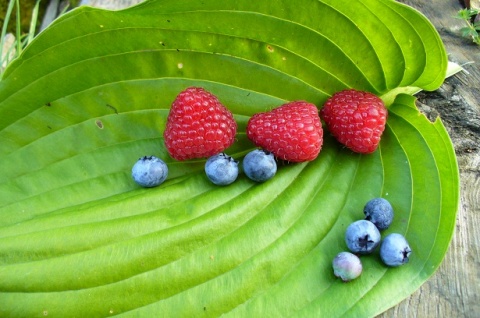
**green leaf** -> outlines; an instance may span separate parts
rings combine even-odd
[[[465,8],[458,11],[456,16],[455,17],[455,18],[464,20],[468,20],[470,17],[470,13],[469,9]]]
[[[478,36],[478,34],[475,29],[474,29],[470,27],[464,27],[460,29],[460,33],[461,32],[463,37],[468,37],[472,36],[473,37]]]
[[[374,316],[401,301],[425,282],[440,265],[452,237],[459,196],[458,170],[453,146],[439,118],[432,124],[416,109],[413,96],[391,92],[410,91],[410,87],[433,90],[442,84],[447,67],[446,53],[436,31],[424,16],[408,7],[389,0],[352,0],[347,7],[335,1],[162,0],[145,2],[130,9],[114,12],[82,7],[67,13],[39,35],[7,69],[0,83],[0,309],[1,317],[27,317],[47,315],[52,317],[157,316],[159,312],[178,317],[215,316]],[[204,159],[178,163],[169,157],[163,145],[162,135],[171,102],[181,90],[196,84],[214,93],[234,113],[239,127],[237,141],[227,152],[239,159],[254,147],[244,133],[249,116],[300,98],[320,106],[333,92],[350,87],[367,90],[389,98],[389,117],[379,150],[370,155],[353,154],[326,134],[321,154],[314,162],[282,165],[274,179],[259,185],[242,176],[229,187],[216,187],[203,176]],[[364,202],[377,195],[389,198],[395,210],[395,220],[389,231],[405,234],[414,252],[409,264],[399,268],[388,268],[382,264],[377,253],[362,258],[364,272],[360,278],[346,285],[334,277],[330,262],[337,253],[346,249],[343,236],[348,223],[363,217]],[[142,155],[157,155],[169,163],[169,179],[159,187],[151,189],[138,188],[129,175],[133,163]]]

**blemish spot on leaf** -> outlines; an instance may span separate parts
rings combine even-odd
[[[98,128],[103,129],[104,127],[103,123],[102,121],[97,119],[96,122],[95,122]]]
[[[117,108],[109,104],[106,104],[106,108],[107,107],[111,109],[118,115],[118,110],[116,109]]]
[[[47,316],[48,315],[48,311],[46,310],[43,311],[43,316]]]
[[[270,45],[267,45],[267,50],[271,53],[275,52],[274,51],[274,48]]]
[[[178,63],[177,65],[178,69],[182,69],[183,67],[183,63]]]

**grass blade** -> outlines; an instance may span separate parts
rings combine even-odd
[[[41,0],[37,0],[37,1],[33,9],[32,14],[29,30],[29,32],[27,38],[26,45],[30,44],[33,39],[35,36],[36,26],[37,28],[38,17],[40,1]]]
[[[3,72],[4,60],[4,55],[3,50],[6,39],[7,30],[9,21],[10,21],[11,14],[13,11],[15,3],[15,0],[10,0],[8,6],[5,17],[4,22],[1,33],[0,52],[1,61],[1,65],[0,76]],[[6,54],[5,60],[8,60],[8,54]]]

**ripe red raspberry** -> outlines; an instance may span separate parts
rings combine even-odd
[[[252,116],[247,123],[247,136],[255,145],[273,153],[277,158],[293,162],[301,162],[314,160],[318,155],[321,149],[323,142],[323,132],[317,107],[313,104],[302,101],[295,101],[283,105],[268,112],[258,113]]]
[[[172,158],[179,160],[184,160],[196,158],[207,158],[223,151],[234,143],[237,125],[232,114],[214,95],[200,87],[189,87],[180,93],[176,98],[171,107],[167,120],[166,128],[164,132],[164,141],[167,149]]]
[[[325,122],[330,133],[341,143],[353,151],[359,153],[367,154],[374,152],[377,148],[384,130],[388,113],[382,100],[372,93],[360,91],[352,89],[348,89],[336,93],[330,98],[326,102],[320,112],[322,118]]]

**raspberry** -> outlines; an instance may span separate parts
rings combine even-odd
[[[232,114],[214,95],[200,87],[189,87],[180,93],[176,98],[172,105],[167,120],[166,128],[164,132],[164,139],[166,147],[172,158],[179,160],[186,160],[196,158],[207,158],[224,151],[228,147],[233,144],[237,128],[237,125]]]
[[[323,131],[316,106],[310,103],[303,101],[295,101],[283,105],[268,112],[258,113],[252,116],[249,120],[247,126],[247,137],[257,146],[274,154],[277,158],[293,162],[301,162],[314,160],[318,155],[321,149],[323,142]]]
[[[384,130],[388,113],[382,100],[374,94],[368,92],[364,92],[352,89],[348,89],[336,93],[330,98],[326,102],[320,112],[322,118],[325,122],[330,133],[341,143],[354,152],[366,154],[374,152],[377,148]]]

